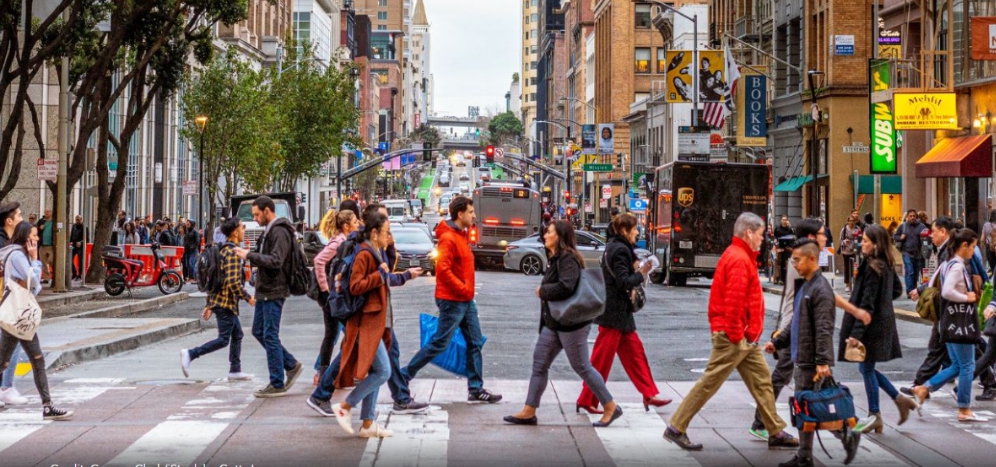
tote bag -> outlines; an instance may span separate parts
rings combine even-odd
[[[604,313],[606,297],[606,292],[603,274],[601,268],[587,269],[582,270],[577,288],[571,297],[565,300],[548,302],[551,317],[562,325],[569,326],[593,320]]]
[[[12,280],[10,284],[5,284],[2,301],[0,305],[0,328],[21,340],[32,340],[40,324],[42,312],[35,297],[30,291]],[[29,277],[28,282],[29,288],[33,279]]]

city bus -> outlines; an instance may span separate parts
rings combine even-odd
[[[472,198],[477,220],[471,231],[471,244],[476,258],[501,262],[508,243],[539,232],[542,226],[542,208],[539,193],[520,184],[506,184],[492,183],[488,185],[476,188],[473,192]]]

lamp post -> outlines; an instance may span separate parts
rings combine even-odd
[[[204,232],[207,232],[203,219],[204,189],[203,175],[204,165],[204,135],[208,119],[207,115],[200,115],[195,118],[195,123],[198,129],[200,138],[198,153],[198,158],[199,170],[198,168],[199,181],[198,194],[199,192],[198,209],[198,224]]]
[[[815,76],[824,74],[824,72],[816,70],[809,70],[807,74],[811,94],[813,127],[810,144],[810,172],[813,179],[813,193],[811,205],[811,216],[815,217],[819,217],[819,191],[817,182],[818,180],[818,153],[819,149],[818,138],[818,125],[822,118],[817,101],[817,89],[815,83]]]

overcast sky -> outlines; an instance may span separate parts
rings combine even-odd
[[[468,106],[480,106],[482,115],[486,113],[485,109],[497,106],[504,112],[505,96],[511,83],[512,74],[520,71],[521,47],[520,0],[423,0],[431,30],[431,69],[435,82],[434,106],[437,114],[466,117]]]

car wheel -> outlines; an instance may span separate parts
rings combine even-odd
[[[537,255],[529,254],[524,257],[521,261],[520,268],[523,273],[527,275],[539,275],[542,270],[542,261]]]

